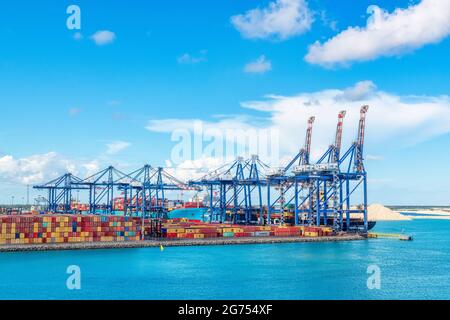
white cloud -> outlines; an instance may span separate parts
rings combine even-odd
[[[170,133],[178,129],[184,129],[192,132],[195,123],[201,123],[205,130],[226,130],[240,128],[247,130],[253,128],[277,129],[279,133],[279,142],[280,158],[283,163],[296,154],[303,143],[307,119],[312,115],[316,116],[316,120],[313,138],[312,156],[316,159],[324,152],[332,141],[339,111],[347,110],[344,132],[344,148],[349,147],[356,137],[360,107],[366,104],[370,106],[367,122],[367,152],[381,158],[386,148],[398,148],[418,143],[446,133],[450,132],[450,98],[446,96],[401,96],[379,90],[372,81],[362,81],[347,89],[331,89],[314,92],[308,92],[300,93],[294,96],[267,96],[265,100],[246,102],[241,105],[245,108],[260,111],[266,116],[264,121],[243,115],[210,121],[203,121],[199,119],[166,119],[150,121],[147,127],[150,131]]]
[[[339,96],[338,94],[338,98],[342,98],[343,100],[354,101],[361,101],[369,97],[375,90],[377,88],[375,84],[371,81],[361,81],[357,83],[356,82],[355,86],[348,88],[344,89],[343,93]]]
[[[29,157],[17,159],[10,155],[6,155],[0,158],[0,180],[10,181],[22,184],[28,184],[41,183],[47,180],[52,179],[67,172],[77,173],[75,162],[65,159],[55,152],[49,152],[51,153],[34,155]]]
[[[167,172],[172,175],[183,181],[195,180],[200,178],[206,175],[212,170],[216,169],[224,164],[221,158],[214,157],[204,157],[199,159],[193,160],[187,160],[175,167],[171,167],[166,169]]]
[[[201,50],[198,55],[192,55],[188,53],[185,53],[177,58],[177,62],[180,64],[196,64],[198,63],[207,61],[207,56],[206,58],[207,52],[207,50]]]
[[[271,61],[267,60],[266,59],[264,55],[262,55],[255,61],[249,63],[245,65],[244,70],[247,73],[257,73],[262,74],[260,73],[265,73],[272,70],[272,65]]]
[[[329,19],[326,11],[325,10],[321,10],[319,15],[320,19],[321,20],[323,25],[331,29],[331,30],[336,32],[338,30],[337,26],[338,22],[335,20],[331,20]]]
[[[110,44],[114,42],[116,38],[116,37],[115,33],[107,30],[100,30],[102,31],[98,31],[91,36],[91,38],[96,44],[100,46]]]
[[[240,32],[243,37],[253,39],[262,39],[273,38],[283,40],[303,33],[310,30],[313,20],[313,16],[305,0],[277,0],[274,2],[269,3],[268,7],[262,9],[258,8],[250,10],[243,14],[232,16],[231,21],[235,28]]]
[[[122,163],[112,163],[111,159],[100,154],[95,159],[69,158],[56,152],[50,152],[43,154],[36,154],[21,158],[16,158],[11,155],[0,156],[0,185],[9,184],[13,186],[41,184],[46,183],[66,173],[71,173],[82,179],[90,176],[98,172],[102,169],[109,165],[114,165],[123,169],[127,168],[128,164]],[[120,144],[112,147],[113,151],[120,149]]]
[[[100,164],[98,160],[92,160],[92,161],[82,164],[81,166],[84,170],[83,169],[84,173],[83,179],[85,177],[89,177],[99,172],[100,170]]]
[[[345,65],[355,61],[363,61],[372,60],[382,56],[397,56],[417,49],[425,45],[439,42],[450,34],[450,0],[422,0],[419,4],[413,5],[405,9],[397,9],[391,13],[373,5],[368,8],[369,16],[366,27],[350,27],[324,43],[317,42],[310,46],[305,60],[310,63],[324,66]]]
[[[114,155],[122,151],[127,148],[131,145],[129,142],[121,141],[115,141],[108,144],[107,143],[107,147],[106,154],[110,155]]]

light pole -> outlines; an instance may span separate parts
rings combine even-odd
[[[27,200],[26,205],[29,206],[30,204],[30,200],[29,202],[30,198],[29,199],[30,195],[30,186],[28,183],[27,188]]]

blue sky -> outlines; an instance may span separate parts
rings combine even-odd
[[[152,129],[148,121],[171,120],[174,126],[183,126],[193,118],[214,126],[222,124],[219,114],[251,126],[258,119],[264,119],[258,126],[283,126],[276,118],[281,110],[266,95],[297,97],[314,93],[320,101],[326,89],[347,92],[351,88],[363,88],[368,101],[375,104],[393,100],[405,101],[404,106],[394,102],[374,116],[368,115],[367,166],[372,182],[370,186],[370,201],[388,204],[423,204],[450,205],[450,191],[446,182],[450,177],[447,164],[450,157],[449,92],[450,74],[448,24],[430,26],[436,19],[429,20],[426,28],[437,36],[431,39],[414,30],[396,42],[389,36],[380,36],[377,31],[344,35],[356,37],[339,52],[339,42],[319,47],[320,54],[310,61],[305,59],[316,40],[322,45],[351,28],[365,29],[369,17],[378,14],[366,11],[371,4],[384,9],[380,15],[392,15],[394,10],[412,7],[412,14],[425,16],[435,14],[418,1],[354,1],[282,0],[303,12],[307,10],[311,20],[306,30],[294,22],[290,25],[264,25],[264,20],[245,25],[260,36],[249,36],[232,21],[232,17],[245,14],[258,7],[263,14],[273,1],[205,1],[143,1],[132,5],[125,1],[19,1],[2,4],[0,16],[0,107],[2,112],[0,134],[0,202],[8,202],[12,194],[18,199],[24,196],[26,182],[33,184],[73,168],[82,175],[88,164],[94,169],[113,164],[130,171],[146,163],[164,167],[174,145],[169,131]],[[68,30],[66,8],[73,3],[81,8],[81,30]],[[115,34],[110,43],[98,45],[91,36],[103,29]],[[254,107],[243,108],[241,103],[250,101],[266,102],[274,108],[268,112]],[[258,62],[261,57],[270,65],[258,72],[246,72],[245,65]],[[299,129],[291,134],[298,137],[298,148],[303,144],[304,120],[299,121]],[[393,27],[382,21],[393,17],[385,16],[374,22],[381,31]],[[320,142],[333,135],[334,127],[318,135]],[[354,135],[354,121],[351,117],[346,144]],[[363,99],[342,104],[342,108],[365,104]],[[282,147],[283,156],[289,156],[294,142]],[[331,114],[317,113],[334,120],[336,116],[334,109]],[[369,53],[357,54],[364,45]],[[323,62],[324,56],[331,57],[332,62]],[[410,124],[407,118],[416,115]],[[384,111],[386,122],[380,116]],[[415,121],[423,116],[427,120]],[[381,45],[372,48],[373,42]]]

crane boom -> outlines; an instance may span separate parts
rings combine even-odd
[[[291,161],[284,169],[282,169],[283,174],[287,172],[292,166],[298,162],[298,165],[294,167],[294,171],[298,169],[304,165],[309,164],[309,160],[311,148],[312,134],[313,126],[315,119],[314,115],[308,119],[306,137],[305,141],[305,145],[301,148],[299,153]],[[277,174],[273,174],[271,175],[275,175]]]
[[[315,119],[314,115],[308,119],[307,131],[306,135],[305,144],[303,150],[301,151],[302,155],[301,160],[300,158],[301,163],[299,164],[309,164],[310,155],[311,149],[312,136],[313,126]]]
[[[340,153],[342,144],[343,128],[344,119],[346,115],[346,111],[341,111],[338,115],[338,122],[336,131],[335,142],[333,146],[334,152],[333,152],[331,161],[332,163],[336,163],[339,161],[340,157]]]
[[[360,147],[361,151],[363,150],[365,135],[366,113],[367,114],[369,108],[370,107],[366,105],[362,107],[360,113],[360,119],[358,133],[358,146]]]
[[[357,151],[355,159],[355,165],[356,169],[359,173],[364,171],[363,158],[363,154],[365,135],[366,116],[368,111],[369,107],[368,105],[365,105],[361,107],[360,114],[360,118],[358,130],[358,136],[356,144],[356,149]]]

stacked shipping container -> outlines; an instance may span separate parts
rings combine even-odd
[[[95,242],[108,242],[139,241],[141,237],[141,218],[136,217],[81,215],[28,215],[24,216],[0,216],[0,244],[34,244],[57,243]],[[255,237],[268,237],[272,236],[279,237],[313,237],[330,236],[334,233],[330,227],[279,226],[248,226],[224,224],[214,224],[204,223],[198,220],[176,219],[166,221],[158,226],[158,230],[152,230],[155,225],[146,219],[145,226],[145,235],[156,235],[169,239],[197,239]]]
[[[302,236],[309,237],[314,237],[329,236],[333,235],[333,230],[328,227],[316,227],[294,226],[249,226],[218,224],[208,224],[197,221],[182,219],[170,220],[165,224],[163,226],[162,231],[163,237],[171,239],[193,239],[225,237],[225,238],[236,237],[268,237],[272,236],[279,237],[298,237]]]
[[[139,218],[113,216],[73,215],[42,215],[40,216],[0,216],[0,244],[26,244],[59,243],[92,242],[131,241],[140,240],[141,230]]]

